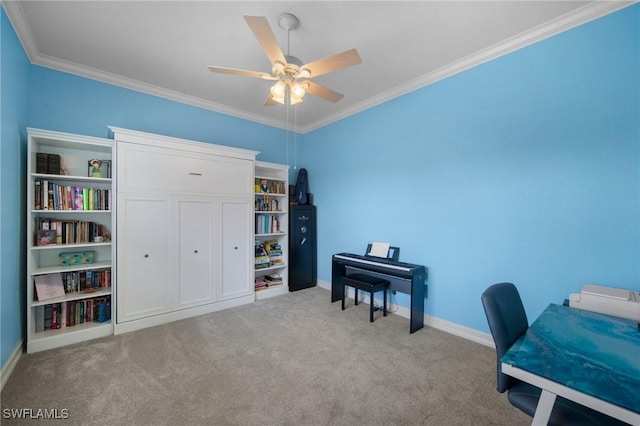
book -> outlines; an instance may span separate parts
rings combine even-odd
[[[274,285],[278,285],[283,283],[283,281],[282,277],[278,274],[274,273],[269,275],[264,276],[264,280],[267,284],[272,286]]]
[[[34,183],[34,210],[41,210],[42,208],[42,181],[37,179]]]
[[[43,210],[47,210],[49,209],[48,188],[48,182],[47,180],[43,180],[41,185],[42,193],[42,200],[41,205],[42,205],[41,209]]]
[[[52,305],[45,305],[44,308],[44,319],[43,330],[48,330],[52,328]]]
[[[48,155],[47,153],[37,152],[36,155],[36,173],[43,173],[41,174],[47,173],[48,169]]]
[[[35,331],[36,333],[44,331],[44,306],[40,305],[35,307]]]
[[[259,291],[262,290],[267,289],[267,283],[261,278],[256,278],[255,281],[254,287],[255,291]]]
[[[60,221],[55,221],[54,223],[55,227],[56,239],[55,238],[56,244],[62,244],[62,222]]]
[[[50,174],[54,174],[59,175],[60,173],[61,158],[60,155],[56,154],[48,154],[47,159],[47,173]]]
[[[83,198],[83,191],[82,187],[76,186],[73,189],[73,210],[83,210],[84,203]]]
[[[55,303],[51,305],[52,313],[51,325],[51,329],[56,329],[60,328],[58,316],[58,304]]]
[[[41,246],[56,245],[56,230],[36,230],[36,245]]]
[[[42,301],[65,296],[65,293],[61,273],[54,273],[52,274],[38,275],[34,277],[34,280],[38,301]]]

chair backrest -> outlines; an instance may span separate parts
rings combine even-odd
[[[510,283],[499,283],[493,285],[486,289],[481,298],[485,313],[496,348],[497,362],[497,390],[501,393],[505,391],[519,381],[501,372],[501,364],[500,360],[505,353],[512,345],[528,328],[528,322],[525,310],[518,291],[514,284]]]

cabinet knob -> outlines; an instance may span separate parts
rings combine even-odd
[[[198,250],[194,250],[194,253],[198,253]]]
[[[149,257],[149,254],[145,254],[144,257],[147,258]]]
[[[236,250],[239,248],[236,246],[233,248]]]

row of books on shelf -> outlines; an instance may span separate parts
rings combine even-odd
[[[34,183],[34,210],[72,210],[81,211],[104,210],[110,210],[111,206],[111,197],[112,193],[110,189],[91,188],[78,186],[62,185],[42,179],[36,179]]]
[[[270,287],[282,286],[283,282],[282,278],[279,274],[271,274],[255,278],[255,291],[259,291],[264,290]]]
[[[284,265],[284,260],[281,246],[277,240],[263,241],[255,241],[255,269],[264,269],[273,266]]]
[[[35,333],[42,332],[46,330],[52,330],[70,327],[90,322],[96,322],[101,323],[111,320],[111,300],[110,296],[89,299],[64,302],[38,306],[34,307],[35,311]]]
[[[281,232],[280,221],[279,216],[275,215],[260,214],[256,216],[255,225],[255,234],[262,234],[279,233]]]
[[[107,268],[108,269],[65,272],[61,273],[61,279],[65,293],[83,292],[95,290],[102,288],[111,288],[111,269]]]
[[[263,198],[257,197],[255,200],[255,211],[264,211],[266,212],[271,211],[273,212],[280,211],[280,201],[274,198],[269,198],[265,197]]]
[[[35,226],[34,245],[40,246],[70,244],[78,244],[82,243],[110,241],[110,233],[105,225],[89,221],[69,220],[64,220],[55,218],[35,217]]]
[[[35,297],[38,301],[42,301],[62,297],[69,293],[92,292],[101,289],[109,289],[111,286],[111,268],[106,268],[102,269],[62,272],[38,275],[34,276]]]

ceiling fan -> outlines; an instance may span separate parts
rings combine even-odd
[[[272,64],[271,74],[261,72],[214,66],[208,66],[210,71],[218,73],[238,75],[276,81],[270,90],[270,94],[264,105],[284,104],[288,99],[290,106],[302,102],[304,95],[308,93],[334,103],[340,100],[344,95],[308,79],[361,63],[361,59],[356,49],[353,49],[305,64],[295,56],[290,56],[288,50],[289,31],[298,27],[299,21],[293,14],[285,13],[278,17],[278,26],[287,31],[287,56],[283,53],[265,17],[259,16],[243,16]]]

